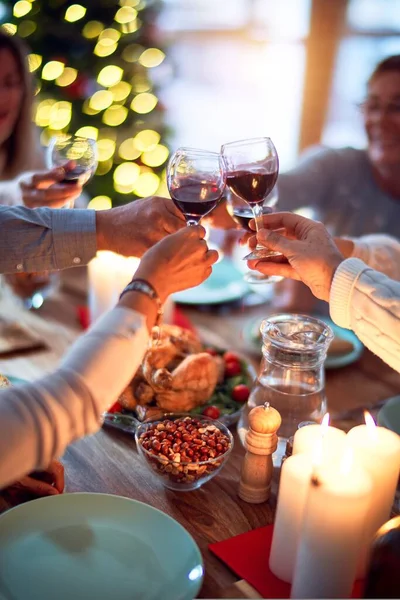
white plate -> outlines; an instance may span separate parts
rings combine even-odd
[[[0,600],[161,600],[193,600],[202,584],[203,564],[199,549],[185,529],[170,517],[146,504],[118,496],[82,493],[53,496],[29,502],[4,513],[0,518]]]

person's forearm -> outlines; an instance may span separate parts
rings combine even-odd
[[[148,335],[143,315],[127,308],[119,307],[107,314],[73,345],[56,372],[33,383],[14,388],[5,389],[0,392],[0,488],[33,470],[46,467],[52,459],[61,455],[69,443],[78,438],[96,431],[100,426],[102,413],[113,404],[132,378],[141,362],[147,347]]]
[[[370,268],[356,257],[343,261],[336,271],[332,284],[330,298],[330,313],[334,322],[340,326],[353,330],[364,344],[393,368],[400,372],[400,283],[389,278],[385,275]]]
[[[23,204],[21,191],[19,185],[18,178],[12,180],[6,181],[0,181],[0,205],[9,206],[17,206]]]
[[[57,270],[86,264],[96,253],[97,249],[95,211],[91,210],[52,210],[47,208],[31,209],[22,206],[14,207],[2,207],[0,209],[0,273],[29,272],[51,270]]]

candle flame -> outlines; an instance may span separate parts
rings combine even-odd
[[[364,417],[366,425],[371,431],[375,431],[376,425],[374,420],[372,416],[368,411],[364,410]]]
[[[330,417],[329,413],[326,413],[323,418],[322,420],[321,427],[321,431],[323,436],[327,433],[327,429],[329,425]]]
[[[354,453],[353,449],[349,446],[348,445],[344,451],[341,461],[340,468],[340,473],[343,475],[349,475],[350,472],[354,462]]]

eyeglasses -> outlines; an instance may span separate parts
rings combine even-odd
[[[374,101],[367,100],[357,105],[362,114],[367,117],[377,117],[381,115],[381,113],[383,117],[386,114],[389,118],[400,119],[400,102],[391,102],[385,105],[382,105]]]

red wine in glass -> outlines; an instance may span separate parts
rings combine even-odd
[[[218,203],[221,196],[221,191],[219,187],[212,183],[198,181],[189,179],[186,181],[181,179],[176,187],[172,185],[169,191],[174,202],[177,207],[183,214],[187,222],[194,222],[198,224],[202,218],[214,209]]]
[[[262,173],[255,171],[240,171],[232,172],[227,174],[226,182],[231,191],[243,199],[251,206],[262,203],[272,190],[274,188],[278,175],[278,171],[277,170],[270,173]]]
[[[71,169],[66,169],[65,176],[61,181],[61,183],[75,184],[79,183],[83,183],[90,178],[91,172],[84,168],[77,166]]]

